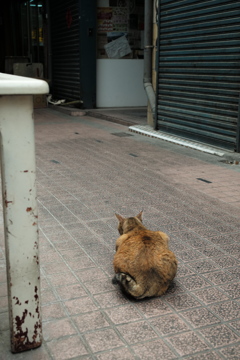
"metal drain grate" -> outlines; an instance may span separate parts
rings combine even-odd
[[[240,161],[238,160],[220,160],[219,162],[225,163],[226,164],[235,165],[239,165],[240,163]]]
[[[133,136],[135,135],[124,132],[119,132],[117,133],[111,133],[112,135],[120,137],[126,137]]]
[[[197,180],[207,183],[213,183],[211,181],[201,178],[197,178]]]
[[[151,137],[156,138],[174,143],[180,145],[194,149],[208,153],[219,156],[224,156],[224,152],[221,150],[201,143],[195,142],[194,141],[182,138],[172,135],[164,133],[159,130],[153,130],[152,126],[146,125],[134,125],[129,127],[129,131],[136,133]]]

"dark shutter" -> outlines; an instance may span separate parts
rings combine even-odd
[[[79,0],[50,0],[51,32],[52,71],[52,80],[53,82],[52,91],[54,99],[80,100],[81,96],[80,91],[80,46],[79,23]]]
[[[157,97],[157,125],[159,130],[230,149],[236,150],[238,111],[240,84],[240,1],[213,0],[209,1],[183,0],[160,0],[159,5],[159,37]]]

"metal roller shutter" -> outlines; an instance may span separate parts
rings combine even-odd
[[[52,61],[53,97],[57,99],[78,100],[80,99],[80,51],[79,16],[79,0],[50,0],[51,24],[51,37]]]
[[[213,0],[209,1],[183,0],[159,0],[158,72],[157,93],[157,128],[162,131],[175,134],[232,150],[239,151],[239,133],[238,124],[240,80],[240,1]]]

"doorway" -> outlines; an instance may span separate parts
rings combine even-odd
[[[143,45],[144,22],[144,0],[97,0],[97,87],[96,91],[97,95],[97,108],[112,107],[143,107],[147,106],[147,97],[143,87],[143,68],[144,62],[143,55],[144,43]]]
[[[32,64],[37,63],[42,65],[42,74],[36,77],[48,77],[48,67],[47,44],[47,27],[46,4],[46,0],[26,0],[22,1],[16,0],[10,0],[9,4],[5,4],[4,11],[4,31],[5,45],[3,50],[5,61],[5,73],[14,73],[14,64],[25,64],[23,63]]]

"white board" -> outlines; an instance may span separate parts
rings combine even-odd
[[[147,106],[147,97],[143,85],[143,72],[144,60],[140,59],[97,59],[97,99],[96,104],[98,108],[103,107],[128,107]]]

